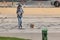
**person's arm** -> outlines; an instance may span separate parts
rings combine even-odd
[[[23,7],[22,9],[22,13],[24,13]]]
[[[22,13],[24,13],[23,9],[22,8]]]
[[[17,14],[18,12],[18,8],[16,12]]]

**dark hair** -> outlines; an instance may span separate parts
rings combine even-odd
[[[22,7],[19,3],[18,7]]]
[[[18,9],[20,9],[20,7],[23,7],[19,4],[17,8]]]

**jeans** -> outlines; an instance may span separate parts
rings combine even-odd
[[[22,28],[22,17],[18,17],[18,28]]]

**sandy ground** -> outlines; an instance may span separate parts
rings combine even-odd
[[[56,15],[55,16],[57,15],[58,17],[60,14],[60,8],[24,8],[24,15],[39,15],[39,16],[43,15],[47,15],[48,17],[48,15],[52,16]],[[0,14],[9,15],[16,15],[16,8],[0,8]]]
[[[17,29],[18,26],[17,25],[18,21],[17,23],[17,19],[16,16],[12,17],[11,18],[11,15],[9,19],[7,15],[6,17],[8,18],[2,17],[0,17],[0,36],[14,37],[22,38],[36,40],[42,40],[42,38],[41,27],[46,26],[48,29],[48,40],[59,40],[60,38],[60,17],[59,16],[57,17],[53,16],[55,17],[50,17],[52,16],[48,17],[44,16],[46,17],[42,16],[44,17],[38,16],[29,16],[25,17],[24,15],[23,20],[23,29]],[[31,30],[30,25],[32,22],[35,26],[36,27],[32,29]],[[1,16],[2,16],[2,15],[1,14]]]

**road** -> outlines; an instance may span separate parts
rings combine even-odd
[[[7,38],[7,36],[11,37],[15,37],[28,39],[35,40],[42,40],[42,34],[40,33],[0,33],[0,36],[6,36]],[[48,33],[48,40],[60,40],[60,33]]]

